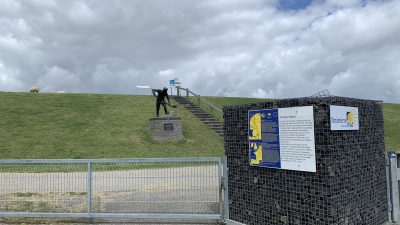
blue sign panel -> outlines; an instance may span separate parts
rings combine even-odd
[[[388,152],[389,159],[390,158],[396,158],[397,157],[397,153],[395,152]]]
[[[266,167],[277,168],[281,168],[280,155],[279,130],[278,109],[266,109],[264,110],[257,110],[249,111],[249,128],[248,133],[249,137],[250,157],[250,164],[252,165]]]

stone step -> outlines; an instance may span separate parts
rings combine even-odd
[[[203,119],[202,122],[209,124],[213,124],[222,125],[220,126],[224,125],[220,122],[212,119],[208,120],[209,119]]]
[[[194,111],[188,110],[193,114],[199,114],[200,115],[204,114],[211,115],[203,111]]]
[[[201,121],[211,129],[218,134],[223,137],[224,135],[223,124],[219,121],[218,121],[210,114],[199,107],[199,106],[187,99],[182,97],[176,97],[176,96],[172,98],[178,103],[185,108]]]
[[[212,127],[213,130],[219,132],[223,132],[224,130],[223,129],[213,128]]]
[[[210,116],[198,116],[194,115],[203,122],[207,121],[212,122],[216,122],[214,121],[213,121],[213,118],[208,117]]]
[[[212,117],[212,115],[205,113],[191,113],[199,117],[207,117],[211,119],[214,119],[214,117]]]
[[[209,124],[213,124],[224,125],[218,121],[217,121],[213,119],[199,119],[203,122]]]
[[[207,125],[215,127],[223,127],[223,125],[219,123],[206,123]]]
[[[199,117],[203,117],[206,118],[204,117],[213,118],[212,116],[207,113],[193,113],[195,116]]]
[[[203,122],[213,123],[222,124],[221,122],[213,118],[202,118]]]
[[[215,131],[223,131],[223,128],[221,127],[209,127]]]
[[[187,109],[190,110],[202,110],[202,109],[198,107],[194,107],[182,105]]]
[[[215,118],[209,117],[196,117],[198,118],[202,121],[205,121],[217,123],[219,122],[214,119]]]
[[[184,102],[177,102],[180,104],[188,108],[201,108],[193,103],[187,102],[182,103]]]
[[[184,107],[189,110],[195,110],[193,111],[199,110],[204,111],[204,110],[198,107]]]
[[[216,122],[202,121],[203,122],[207,124],[207,125],[216,126],[223,126],[223,124],[221,123]]]

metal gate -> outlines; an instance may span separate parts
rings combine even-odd
[[[99,218],[165,220],[185,220],[224,221],[227,216],[227,192],[224,188],[226,168],[225,158],[153,158],[149,159],[95,159],[59,160],[0,160],[0,217],[29,217],[52,218]]]

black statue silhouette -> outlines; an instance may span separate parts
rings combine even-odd
[[[169,114],[167,108],[167,104],[165,100],[165,96],[166,97],[168,101],[168,105],[170,105],[170,100],[168,94],[168,88],[164,87],[163,90],[157,89],[152,89],[152,93],[156,98],[157,96],[156,105],[156,116],[159,117],[160,104],[161,105],[162,105],[164,109],[166,115]]]

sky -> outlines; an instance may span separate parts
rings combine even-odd
[[[167,86],[170,79],[179,78],[182,87],[189,88],[200,95],[217,96],[234,96],[264,98],[287,98],[308,96],[327,88],[332,95],[381,100],[400,104],[400,0],[200,0],[70,0],[66,1],[46,0],[2,0],[0,11],[0,91],[24,92],[33,86],[39,87],[42,92],[97,93],[142,94],[143,90],[136,89],[135,85],[147,85],[157,88]]]

